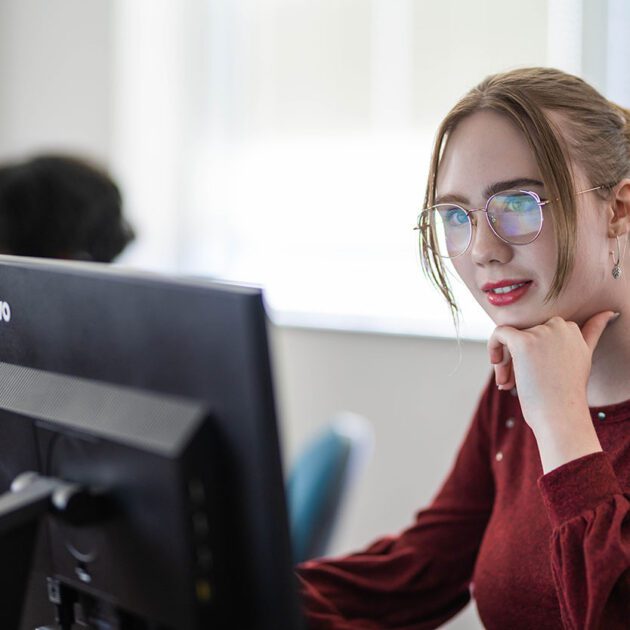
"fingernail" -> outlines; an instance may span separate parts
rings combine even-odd
[[[618,318],[620,316],[620,312],[614,312],[614,314],[610,317],[609,322],[614,320]]]

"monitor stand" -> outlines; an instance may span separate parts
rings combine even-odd
[[[0,555],[3,567],[0,571],[0,597],[3,604],[0,608],[0,628],[19,628],[40,521],[45,514],[53,513],[75,524],[101,522],[112,514],[114,508],[103,489],[90,489],[55,478],[44,477],[32,472],[26,472],[15,478],[11,485],[11,489],[0,496]],[[48,578],[48,597],[57,610],[57,629],[62,630],[71,630],[75,619],[74,611],[78,596],[75,591],[54,578]]]

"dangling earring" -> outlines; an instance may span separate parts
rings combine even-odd
[[[619,236],[616,236],[616,247],[617,251],[616,260],[613,254],[613,261],[614,265],[612,269],[612,277],[617,280],[621,275],[622,271],[620,265],[620,260],[621,258],[620,253]]]

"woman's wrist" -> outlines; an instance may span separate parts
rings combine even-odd
[[[603,451],[587,406],[585,411],[570,418],[562,418],[562,422],[558,417],[540,424],[534,432],[537,443],[544,474],[568,462],[592,453]]]

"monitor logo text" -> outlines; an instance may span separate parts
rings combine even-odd
[[[11,318],[11,309],[9,303],[4,301],[0,301],[0,321],[10,322]]]

